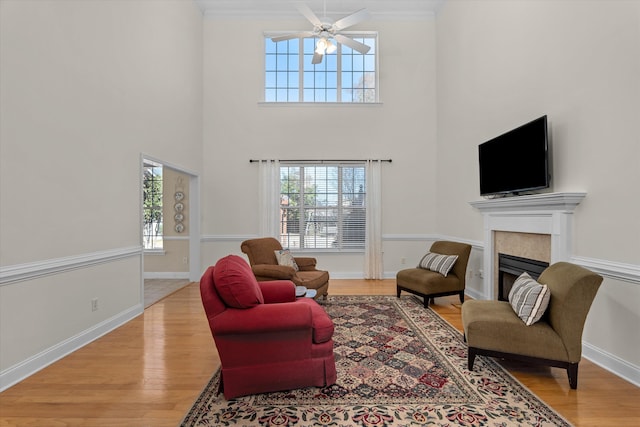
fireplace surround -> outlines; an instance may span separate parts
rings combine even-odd
[[[573,214],[576,208],[587,194],[580,192],[564,192],[562,193],[548,193],[489,199],[469,202],[471,206],[477,209],[482,213],[484,220],[484,235],[483,266],[484,272],[483,289],[484,299],[498,299],[497,279],[497,263],[494,245],[494,236],[496,232],[506,232],[550,235],[549,264],[570,259],[573,236]]]

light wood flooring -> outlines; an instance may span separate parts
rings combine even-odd
[[[151,306],[141,315],[119,328],[28,378],[0,394],[0,426],[107,426],[111,427],[126,426],[177,426],[218,366],[219,362],[201,304],[198,283],[192,283]],[[570,390],[565,371],[555,368],[535,367],[509,362],[502,362],[515,377],[576,426],[640,426],[640,389],[583,358],[580,366],[578,390]],[[329,288],[332,295],[377,294],[395,295],[395,281],[332,280]],[[460,307],[457,297],[438,298],[432,307],[456,328],[461,329]]]
[[[144,279],[144,307],[147,308],[164,298],[176,291],[182,288],[190,283],[188,279]]]

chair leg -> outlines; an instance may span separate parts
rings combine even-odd
[[[567,371],[570,387],[572,389],[577,389],[578,375],[578,363],[573,363],[568,366]]]
[[[464,295],[464,291],[461,291],[459,294],[460,304],[464,303],[464,300],[465,296]]]
[[[476,351],[472,347],[468,347],[468,370],[471,371],[473,370],[474,361],[476,356]]]
[[[400,298],[401,291],[400,287],[396,286],[396,290],[397,298]]]
[[[220,378],[217,391],[216,394],[216,396],[224,392],[224,386],[223,375],[221,371],[220,376]]]

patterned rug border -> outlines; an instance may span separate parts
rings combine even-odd
[[[514,425],[524,425],[539,426],[547,425],[572,427],[571,423],[547,404],[492,358],[477,357],[473,372],[496,370],[510,381],[509,386],[514,394],[527,402],[526,406],[538,415],[533,417],[526,423],[494,422],[475,413],[472,405],[465,403],[431,403],[427,405],[419,403],[409,403],[388,405],[372,403],[356,404],[345,403],[320,405],[316,402],[307,403],[296,400],[289,405],[279,405],[264,417],[258,417],[256,413],[237,420],[237,410],[231,410],[228,419],[222,417],[218,418],[218,423],[211,424],[207,421],[203,424],[198,423],[203,407],[211,410],[213,405],[207,402],[216,402],[228,408],[244,399],[250,399],[255,405],[257,395],[226,401],[222,394],[217,398],[213,397],[217,392],[220,373],[219,367],[201,392],[181,422],[179,427],[190,427],[203,425],[238,426],[248,427],[253,426],[332,426],[339,427],[358,426],[369,427],[422,425],[467,426],[485,426],[506,427]],[[379,301],[393,304],[402,317],[411,325],[412,331],[421,333],[426,332],[399,306],[400,302],[411,302],[437,319],[439,323],[449,334],[466,347],[462,334],[439,314],[430,308],[424,309],[422,299],[412,295],[407,295],[400,297],[386,295],[341,295],[329,296],[326,303],[320,301],[320,305],[371,302]],[[334,417],[323,418],[329,410]],[[514,407],[514,417],[519,409]],[[247,408],[252,405],[239,403]],[[343,419],[337,421],[336,415]]]

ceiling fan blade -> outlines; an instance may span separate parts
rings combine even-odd
[[[297,6],[297,7],[300,13],[304,16],[315,26],[320,26],[323,24],[320,20],[315,14],[306,4],[302,3],[298,5]]]
[[[317,64],[321,63],[323,58],[323,54],[320,54],[316,52],[315,51],[312,60],[312,64]]]
[[[313,32],[307,31],[308,32],[303,32],[287,34],[284,35],[271,37],[272,42],[276,42],[298,38],[311,37],[314,35]]]
[[[366,9],[362,9],[347,16],[340,19],[333,24],[333,28],[338,31],[369,19],[371,18],[369,11]]]
[[[366,54],[370,50],[370,46],[366,45],[362,43],[340,34],[336,34],[334,37],[336,41],[353,49],[357,51],[362,54]]]

